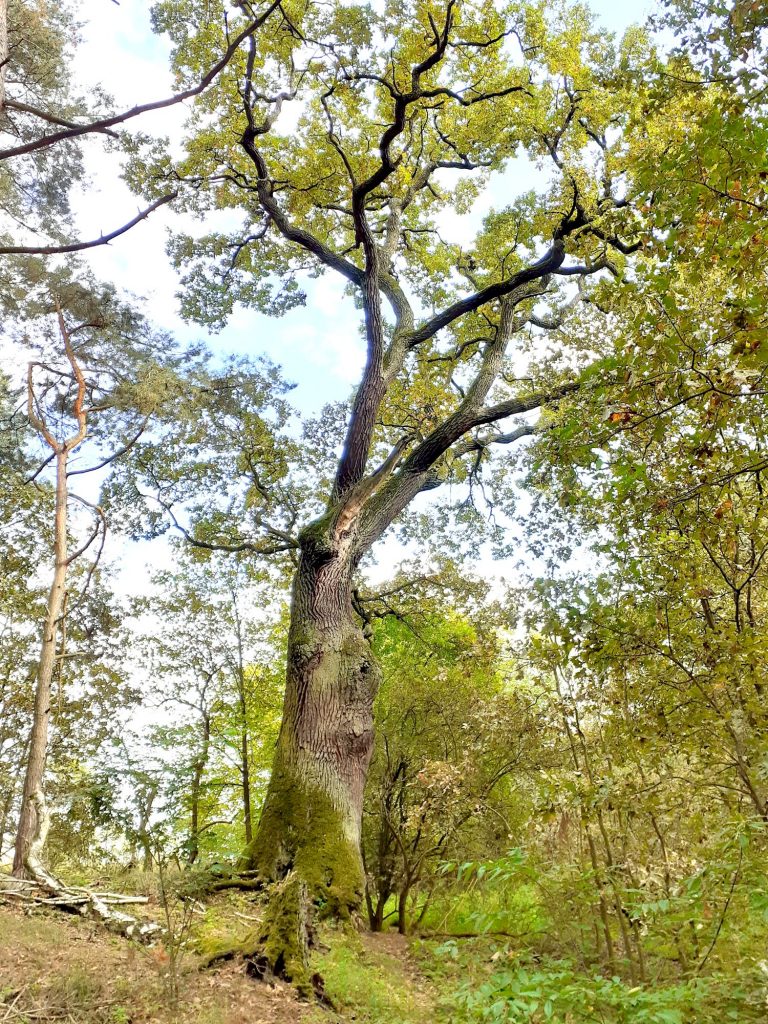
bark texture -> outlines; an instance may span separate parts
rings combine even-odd
[[[19,822],[17,831],[13,869],[14,876],[23,877],[27,874],[30,848],[38,829],[36,804],[44,790],[43,779],[48,748],[51,702],[51,686],[57,659],[57,644],[66,612],[66,588],[68,567],[85,551],[97,535],[98,527],[85,544],[71,554],[67,552],[68,455],[87,437],[87,417],[85,408],[86,382],[76,356],[61,308],[57,306],[59,329],[75,387],[72,412],[76,425],[75,433],[64,439],[57,438],[46,421],[34,384],[34,371],[40,364],[33,362],[28,365],[27,390],[27,412],[29,420],[55,456],[56,474],[54,510],[53,577],[46,610],[36,682],[33,716]]]
[[[373,703],[381,674],[366,638],[354,618],[351,600],[351,580],[355,559],[327,521],[321,521],[303,532],[300,561],[293,588],[284,713],[269,788],[257,833],[245,851],[240,868],[256,871],[264,880],[279,881],[293,871],[306,885],[311,900],[324,913],[345,918],[358,909],[363,899],[364,881],[360,839],[364,787],[373,744]]]
[[[54,576],[49,594],[37,675],[32,725],[20,816],[16,838],[13,867],[15,877],[24,877],[28,874],[27,863],[32,843],[38,829],[35,794],[42,791],[45,763],[47,755],[51,704],[51,687],[56,660],[57,638],[64,608],[67,566],[66,538],[67,524],[67,449],[65,447],[57,453],[57,472],[55,501]]]
[[[4,119],[6,111],[5,70],[8,59],[8,15],[7,0],[0,0],[0,120]]]

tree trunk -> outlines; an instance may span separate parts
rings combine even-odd
[[[6,794],[0,814],[0,857],[1,859],[5,848],[5,838],[8,827],[11,810],[16,791],[13,785]]]
[[[68,451],[65,445],[56,452],[55,530],[54,537],[54,576],[48,600],[36,686],[32,726],[19,822],[16,839],[13,872],[16,877],[24,877],[26,873],[25,865],[36,830],[36,814],[33,796],[43,790],[43,777],[48,745],[51,687],[56,660],[57,635],[64,606],[66,574],[68,562],[66,545],[67,537],[67,465]]]
[[[410,883],[405,883],[400,892],[398,898],[398,931],[400,935],[408,935],[408,926],[407,903],[410,890]]]
[[[8,7],[7,0],[0,0],[0,122],[5,119],[6,113],[5,107],[6,101],[6,66],[9,54],[8,49]]]
[[[142,869],[146,874],[152,870],[153,858],[153,854],[150,840],[147,833],[143,833],[140,839],[143,851]]]
[[[201,748],[193,764],[193,777],[190,797],[191,805],[190,836],[189,834],[187,861],[189,865],[194,864],[199,854],[200,814],[200,803],[203,775],[208,763],[210,744],[210,719],[207,713],[203,712],[201,723]]]
[[[250,844],[253,838],[252,819],[252,806],[250,776],[250,760],[248,740],[248,727],[247,704],[245,680],[245,668],[243,663],[242,642],[238,640],[239,651],[238,674],[238,681],[239,701],[241,720],[240,768],[242,779],[242,791],[244,824],[246,845]]]
[[[253,834],[252,801],[250,775],[250,759],[248,738],[248,700],[246,692],[246,675],[243,638],[243,629],[237,602],[236,590],[231,586],[232,609],[236,626],[237,638],[237,659],[235,675],[237,687],[240,716],[240,769],[242,780],[242,791],[244,826],[246,846],[252,842]]]
[[[250,780],[250,771],[247,728],[244,723],[242,730],[241,741],[241,769],[243,789],[243,808],[245,835],[246,845],[253,840],[252,819],[252,806]]]
[[[153,806],[157,793],[157,784],[151,782],[149,785],[140,787],[137,791],[137,797],[139,820],[136,835],[143,852],[142,871],[147,872],[152,871],[153,857],[151,838],[149,828]]]
[[[362,906],[364,874],[360,849],[363,795],[373,743],[373,703],[381,673],[362,630],[355,622],[351,601],[351,580],[355,562],[340,540],[332,548],[326,518],[304,531],[301,538],[302,550],[293,586],[284,711],[267,795],[256,835],[245,851],[239,867],[257,872],[265,880],[280,880],[293,870],[306,886],[309,899],[325,914],[347,918]]]
[[[372,900],[368,900],[368,905],[369,927],[372,932],[382,932],[384,924],[384,913],[386,901],[380,893],[377,897],[375,907]]]

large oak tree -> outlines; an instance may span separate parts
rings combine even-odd
[[[367,6],[284,4],[262,30],[248,38],[195,113],[185,161],[135,169],[134,178],[150,197],[163,189],[169,174],[179,185],[182,201],[202,215],[218,207],[238,210],[243,224],[236,232],[175,240],[174,252],[188,266],[185,313],[208,323],[221,323],[237,300],[275,314],[304,299],[301,275],[338,274],[358,303],[366,363],[349,409],[343,444],[321,515],[297,533],[284,717],[261,823],[240,864],[268,881],[294,874],[329,912],[346,915],[359,907],[364,884],[359,844],[362,800],[373,740],[372,709],[380,674],[362,622],[353,609],[354,580],[361,560],[419,494],[476,472],[489,452],[533,433],[531,414],[583,386],[581,374],[530,369],[522,378],[515,362],[519,342],[534,333],[555,329],[594,276],[620,275],[627,256],[638,247],[633,216],[623,189],[621,122],[642,96],[643,37],[631,34],[621,48],[595,30],[583,8],[560,9],[548,16],[540,5],[414,1],[377,10]],[[174,38],[178,74],[191,81],[236,28],[193,6],[168,2],[156,8],[157,24]],[[440,218],[469,210],[493,173],[505,171],[511,203],[487,217],[463,246],[444,240]],[[515,172],[535,166],[542,188],[515,199]],[[296,130],[282,129],[287,105],[299,112]],[[260,519],[265,537],[286,532],[266,519]]]

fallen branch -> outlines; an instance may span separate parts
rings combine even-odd
[[[112,932],[142,942],[151,942],[163,933],[162,926],[155,922],[144,922],[122,911],[113,909],[116,905],[148,902],[146,897],[107,893],[96,893],[82,887],[68,886],[44,867],[41,859],[50,825],[50,814],[41,790],[37,790],[31,798],[36,814],[36,829],[24,863],[27,879],[7,878],[0,881],[0,897],[8,897],[43,906],[53,906],[67,912],[98,919]],[[39,892],[30,887],[36,886]]]

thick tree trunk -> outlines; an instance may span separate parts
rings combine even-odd
[[[34,796],[43,791],[43,776],[48,747],[51,687],[56,659],[57,636],[64,607],[66,575],[68,562],[66,549],[67,519],[67,449],[65,445],[56,453],[57,471],[55,498],[54,576],[49,596],[42,640],[41,653],[37,676],[33,720],[19,822],[16,839],[13,872],[16,877],[24,877],[31,844],[37,831],[37,823]]]
[[[326,524],[318,523],[302,535],[302,552],[293,588],[284,713],[266,799],[255,837],[247,847],[240,866],[255,871],[266,880],[280,880],[293,870],[306,886],[308,897],[323,913],[344,918],[357,911],[363,901],[364,875],[360,847],[363,795],[373,741],[373,703],[381,674],[368,642],[354,618],[351,601],[351,580],[354,564],[342,545],[329,549]]]

